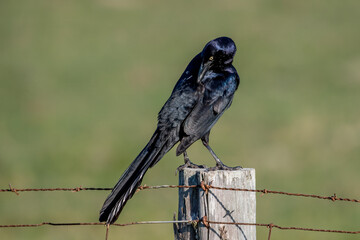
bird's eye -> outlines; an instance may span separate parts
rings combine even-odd
[[[212,61],[213,61],[214,57],[212,56],[210,56],[209,60]]]

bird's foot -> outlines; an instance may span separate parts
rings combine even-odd
[[[189,160],[186,160],[185,163],[177,168],[176,173],[179,172],[185,168],[191,168],[198,169],[196,168],[203,169],[207,169],[207,166],[205,165],[198,165],[193,163]]]
[[[211,167],[208,169],[209,171],[224,170],[230,171],[239,170],[243,168],[240,166],[230,167],[222,163],[220,164],[221,163],[217,163],[215,167]]]

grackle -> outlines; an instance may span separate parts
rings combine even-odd
[[[232,64],[236,49],[235,43],[229,37],[221,37],[208,42],[200,53],[193,58],[176,84],[171,95],[158,114],[158,122],[156,130],[148,143],[123,174],[104,203],[100,213],[99,221],[111,224],[115,222],[127,201],[131,198],[140,184],[147,170],[155,165],[176,143],[180,142],[176,150],[176,156],[183,154],[185,163],[177,169],[188,167],[205,167],[193,164],[189,159],[186,152],[187,148],[200,138],[203,144],[209,151],[216,161],[216,166],[208,170],[232,170],[242,168],[240,167],[228,167],[221,162],[209,145],[209,136],[211,129],[227,108],[229,108],[232,102],[234,94],[238,87],[240,80],[236,70]]]

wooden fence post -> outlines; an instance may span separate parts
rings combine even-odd
[[[202,219],[205,215],[208,221],[227,222],[256,223],[256,194],[253,192],[240,191],[222,190],[211,188],[205,191],[201,188],[179,188],[179,197],[178,220],[191,220]],[[208,227],[201,221],[197,224],[180,223],[174,226],[175,240],[228,240],[256,240],[256,226],[220,224],[210,223]],[[179,172],[179,185],[200,185],[203,180],[205,184],[219,187],[251,189],[255,189],[255,169],[246,168],[234,171],[207,171],[203,169],[191,169],[187,168]]]

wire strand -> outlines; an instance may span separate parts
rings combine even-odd
[[[201,185],[161,185],[151,186],[143,185],[138,187],[137,192],[142,190],[155,189],[180,188],[201,188],[205,191],[212,189],[232,191],[238,191],[251,192],[262,193],[261,197],[266,194],[275,194],[292,196],[299,197],[303,197],[321,199],[325,200],[338,201],[343,201],[360,203],[360,199],[354,199],[338,197],[335,193],[330,196],[324,196],[311,194],[297,193],[293,193],[281,191],[277,191],[265,189],[251,189],[231,188],[219,187],[205,184],[202,181]],[[0,189],[0,192],[12,192],[18,195],[21,192],[36,192],[59,191],[67,191],[71,192],[90,191],[109,191],[113,188],[82,187],[68,188],[58,188],[60,187],[54,188],[12,188],[10,184],[8,189]]]
[[[109,226],[123,227],[132,225],[155,224],[167,224],[182,223],[186,223],[190,224],[202,222],[205,226],[207,225],[211,227],[211,224],[234,225],[242,225],[262,227],[266,227],[270,229],[269,233],[273,227],[281,230],[299,230],[304,231],[327,232],[333,233],[356,234],[360,234],[360,231],[335,230],[329,229],[306,228],[298,227],[293,226],[289,227],[280,226],[272,223],[268,224],[256,223],[229,222],[225,222],[213,221],[207,220],[205,217],[200,220],[180,220],[158,221],[143,221],[123,223],[116,223]],[[108,226],[107,224],[98,222],[87,222],[65,223],[44,222],[36,224],[18,224],[4,225],[0,225],[0,228],[17,228],[36,227],[47,226],[45,225],[52,226],[92,226],[96,225],[101,226]]]

